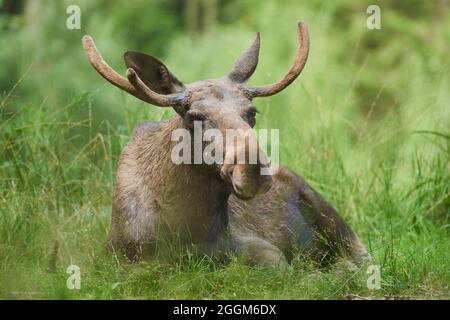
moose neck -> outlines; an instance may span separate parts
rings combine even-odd
[[[174,164],[171,157],[172,148],[176,142],[172,141],[172,133],[175,129],[184,128],[182,119],[177,116],[145,132],[144,137],[140,141],[140,151],[137,158],[139,171],[144,173],[142,177],[145,189],[153,191],[153,195],[157,196],[156,201],[162,216],[174,223],[188,227],[191,234],[200,236],[209,242],[209,234],[214,235],[220,234],[217,229],[225,229],[228,222],[227,209],[230,189],[210,167],[200,164]]]

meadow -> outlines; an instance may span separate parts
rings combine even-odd
[[[426,299],[450,299],[450,293],[450,18],[449,2],[380,1],[382,30],[369,30],[366,26],[368,1],[283,1],[218,1],[216,21],[200,28],[184,25],[181,1],[128,1],[131,5],[116,1],[57,1],[50,7],[37,0],[27,2],[20,14],[0,14],[0,299]],[[135,125],[144,120],[160,120],[175,116],[175,111],[154,107],[125,94],[104,81],[90,68],[81,46],[81,37],[87,33],[92,35],[104,56],[116,70],[125,71],[121,55],[128,50],[141,50],[157,56],[185,83],[222,76],[252,40],[256,31],[261,33],[260,65],[249,83],[254,85],[274,82],[289,68],[296,48],[296,23],[300,19],[308,24],[311,36],[311,52],[305,69],[297,81],[279,95],[254,101],[260,112],[257,117],[257,128],[280,129],[280,162],[299,173],[334,206],[359,235],[381,269],[381,289],[368,290],[366,267],[351,272],[340,267],[318,270],[298,256],[287,268],[246,266],[237,257],[225,265],[187,251],[168,261],[157,259],[131,264],[119,255],[104,251],[111,215],[111,197],[114,186],[117,160]],[[82,11],[82,30],[67,30],[65,9],[68,4],[78,4]],[[66,285],[68,265],[80,266],[82,288],[70,291]]]

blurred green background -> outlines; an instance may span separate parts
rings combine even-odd
[[[283,298],[346,297],[351,293],[380,296],[449,297],[450,140],[450,5],[448,0],[423,1],[417,0],[342,1],[172,0],[70,0],[0,0],[0,217],[0,295],[8,297],[26,297],[31,288],[46,297],[92,297]],[[145,119],[158,120],[174,116],[173,110],[154,107],[127,95],[103,80],[89,65],[81,46],[81,36],[91,34],[105,59],[119,72],[124,72],[123,53],[128,50],[140,50],[159,57],[179,79],[187,83],[225,75],[238,55],[252,42],[256,30],[261,32],[260,63],[249,84],[267,84],[277,81],[291,66],[296,46],[296,24],[300,19],[309,25],[311,41],[309,60],[302,74],[288,89],[274,97],[254,100],[261,113],[257,118],[258,128],[280,128],[281,161],[302,175],[332,203],[351,224],[383,267],[383,291],[367,292],[363,284],[332,277],[302,283],[305,274],[293,268],[288,275],[271,270],[265,273],[237,264],[210,274],[210,265],[196,264],[160,270],[160,266],[142,267],[116,266],[116,260],[98,262],[109,224],[111,197],[117,160],[135,125]],[[86,270],[85,289],[74,293],[65,288],[65,269],[70,262],[80,265]],[[372,4],[381,7],[381,30],[368,30],[366,8]],[[68,30],[66,7],[74,4],[81,8],[81,30]],[[245,274],[251,279],[243,284],[235,276]]]

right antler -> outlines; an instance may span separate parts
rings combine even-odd
[[[85,35],[82,40],[83,46],[89,61],[96,71],[109,82],[121,89],[146,102],[162,107],[169,106],[176,106],[182,104],[185,99],[185,93],[179,93],[164,95],[155,92],[146,86],[133,69],[128,69],[127,74],[128,80],[119,74],[106,63],[97,49],[93,40],[89,35]]]
[[[308,29],[305,23],[299,21],[298,26],[298,31],[299,45],[297,50],[296,57],[294,63],[287,73],[285,74],[283,78],[276,83],[270,85],[250,87],[243,87],[244,91],[252,98],[257,97],[261,97],[270,96],[275,94],[281,91],[291,84],[299,75],[302,71],[306,63],[308,57],[309,49],[309,36]]]

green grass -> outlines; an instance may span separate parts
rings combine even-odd
[[[106,237],[110,222],[111,200],[117,160],[136,123],[145,119],[159,120],[174,115],[173,111],[148,106],[113,89],[91,70],[81,51],[78,36],[52,29],[74,53],[57,64],[51,64],[56,55],[21,56],[23,67],[14,83],[3,89],[0,109],[0,298],[99,299],[137,298],[242,299],[266,298],[281,299],[407,298],[450,299],[450,117],[449,64],[446,53],[449,33],[422,39],[427,23],[426,18],[410,20],[396,10],[383,10],[383,32],[367,32],[363,7],[343,3],[302,5],[288,0],[282,8],[267,0],[238,22],[222,26],[193,40],[185,35],[177,36],[169,43],[164,61],[175,74],[187,82],[223,74],[232,63],[235,56],[249,44],[255,30],[260,30],[262,37],[261,60],[251,84],[273,82],[288,68],[295,46],[295,22],[300,18],[309,22],[311,33],[311,55],[304,73],[289,89],[276,97],[254,100],[260,111],[258,128],[280,128],[281,161],[301,175],[326,197],[358,233],[381,268],[381,290],[368,290],[366,268],[351,272],[340,266],[317,271],[299,257],[287,268],[249,267],[236,258],[224,265],[185,251],[170,261],[159,259],[132,264],[104,250]],[[99,42],[105,56],[120,70],[119,55],[128,48],[106,42],[114,27],[103,29]],[[66,269],[72,263],[81,267],[81,290],[68,290]],[[25,47],[29,40],[31,25],[9,39],[18,47]],[[449,30],[450,20],[435,18],[436,30]]]
[[[409,135],[409,139],[428,139],[426,146],[436,145],[435,155],[421,154],[418,147],[408,158],[399,156],[396,140],[388,142],[390,152],[366,169],[346,169],[342,153],[334,142],[340,138],[325,134],[316,142],[312,142],[303,150],[314,150],[306,155],[299,147],[300,159],[289,161],[298,167],[304,160],[305,170],[298,170],[331,200],[359,233],[381,267],[382,290],[367,290],[365,268],[352,273],[339,267],[328,270],[315,270],[302,260],[296,260],[287,269],[248,267],[236,259],[228,264],[218,264],[204,257],[190,256],[185,253],[177,260],[168,262],[159,260],[130,264],[120,257],[104,251],[105,239],[110,220],[110,201],[114,180],[114,167],[121,147],[127,138],[106,122],[102,124],[108,133],[95,132],[89,125],[90,121],[75,121],[73,111],[92,105],[88,95],[75,98],[73,103],[53,113],[43,105],[34,109],[27,105],[3,122],[1,132],[3,156],[1,170],[2,181],[0,227],[0,296],[4,298],[222,298],[288,298],[356,298],[360,297],[435,298],[449,298],[449,276],[450,248],[448,235],[449,193],[449,160],[448,137],[429,132],[419,132]],[[81,291],[72,291],[66,288],[66,269],[71,263],[80,266],[82,274]],[[74,131],[89,132],[90,137],[77,137]],[[71,138],[81,140],[74,146]],[[395,178],[400,173],[405,176],[402,180]]]

